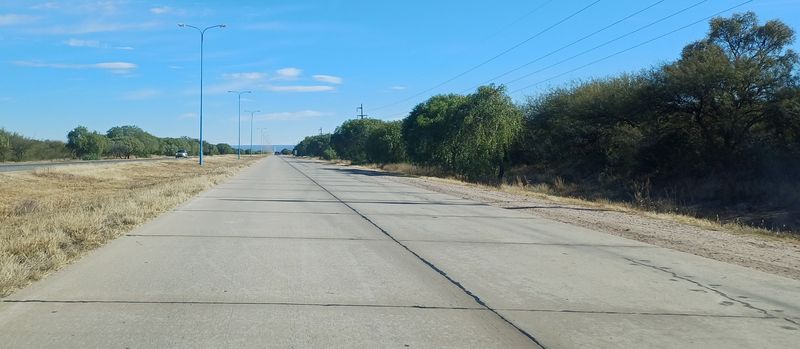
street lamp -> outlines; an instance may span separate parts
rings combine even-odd
[[[238,120],[239,118],[238,127],[238,140],[237,159],[240,159],[241,147],[241,95],[246,93],[248,94],[253,92],[251,91],[228,91],[228,93],[234,93],[238,95]]]
[[[197,27],[181,23],[177,25],[182,28],[186,27],[196,29],[200,34],[200,136],[199,141],[200,145],[199,160],[199,165],[203,166],[204,163],[203,158],[203,54],[204,34],[206,30],[213,28],[224,28],[227,26],[224,24],[216,25],[208,27],[201,29]]]
[[[253,125],[254,113],[260,112],[260,110],[255,110],[257,111],[245,111],[251,113],[250,137],[250,154],[252,157],[253,153]]]
[[[264,145],[265,147],[264,136],[264,131],[268,129],[266,128],[258,128],[258,130],[260,134],[260,138],[261,146],[260,145],[262,155],[263,155],[265,150]]]

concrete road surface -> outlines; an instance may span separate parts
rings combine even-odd
[[[0,348],[331,348],[799,348],[800,340],[800,282],[539,218],[401,184],[389,176],[291,158],[270,157],[213,189],[0,303]]]

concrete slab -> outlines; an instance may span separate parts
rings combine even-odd
[[[650,245],[631,240],[595,232],[587,229],[544,219],[536,219],[535,215],[527,219],[509,219],[474,217],[449,217],[423,216],[412,219],[401,215],[374,215],[369,218],[390,232],[397,239],[407,241],[474,242],[558,244],[571,245],[592,245],[635,246],[650,247]]]
[[[329,307],[294,305],[224,304],[16,304],[10,305],[0,303],[0,344],[5,348],[269,348],[533,348],[530,342],[517,331],[498,320],[496,315],[484,310],[466,310],[358,307]]]
[[[227,236],[250,237],[274,237],[348,239],[387,239],[385,235],[381,233],[372,225],[354,214],[274,214],[259,212],[226,212],[204,211],[172,211],[130,233],[136,235],[167,235],[223,237]]]
[[[478,304],[439,275],[392,242],[384,240],[347,240],[167,237],[139,236],[122,238],[73,265],[53,275],[44,283],[39,283],[8,298],[14,300],[184,302],[248,302],[446,307],[477,308]]]
[[[189,211],[231,211],[277,213],[291,212],[300,213],[332,213],[351,214],[354,212],[339,202],[294,202],[264,201],[257,199],[240,198],[228,199],[221,199],[213,198],[199,197],[180,207],[180,210]]]
[[[711,315],[760,316],[764,314],[717,294],[707,292],[693,283],[672,277],[660,271],[641,267],[619,256],[632,248],[606,248],[602,250],[594,247],[528,245],[462,244],[418,242],[407,242],[409,247],[476,294],[492,308],[504,310],[557,310],[607,312],[642,312]],[[647,248],[646,253],[658,253],[653,248]]]
[[[781,348],[796,348],[800,340],[800,329],[795,325],[780,319],[770,319],[665,315],[606,314],[548,312],[535,312],[501,311],[502,315],[523,328],[533,330],[536,337],[546,348],[595,348],[599,349],[678,348],[690,349]]]

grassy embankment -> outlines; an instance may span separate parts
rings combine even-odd
[[[201,168],[193,160],[170,160],[141,163],[78,166],[22,172],[0,173],[0,296],[5,296],[78,258],[87,251],[94,249],[168,210],[232,175],[262,157],[246,157],[239,162],[232,156],[207,157],[206,165]]]

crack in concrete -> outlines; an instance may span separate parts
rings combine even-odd
[[[410,242],[437,243],[452,243],[475,244],[487,244],[510,245],[523,245],[546,246],[582,247],[620,248],[644,248],[648,249],[653,248],[658,248],[657,246],[649,245],[622,245],[600,244],[582,244],[560,243],[521,242],[483,241],[439,240],[411,239],[402,239],[399,241]]]
[[[477,295],[469,290],[458,281],[454,279],[441,269],[434,264],[415,252],[365,215],[348,204],[319,183],[309,175],[299,169],[287,159],[280,158],[295,170],[307,178],[315,184],[327,192],[334,198],[338,200],[344,205],[371,224],[381,232],[433,270],[439,274],[471,298],[477,303],[494,314],[503,321],[541,348],[546,349],[546,347],[532,334],[521,328],[505,317],[496,310],[487,304]]]
[[[486,309],[475,307],[453,307],[437,306],[415,305],[397,305],[375,304],[354,304],[332,303],[307,303],[285,302],[237,302],[215,301],[147,301],[125,300],[44,300],[40,299],[10,300],[0,300],[0,303],[35,304],[137,304],[146,305],[150,304],[157,305],[248,305],[285,306],[303,306],[326,307],[378,308],[420,309],[439,310],[459,310],[486,311]]]
[[[788,322],[796,325],[800,325],[798,322],[787,317],[780,317],[772,315],[768,310],[754,306],[748,302],[742,300],[728,295],[726,293],[686,277],[678,275],[677,273],[668,269],[649,264],[630,258],[624,258],[634,264],[660,271],[671,275],[675,278],[694,284],[701,288],[712,292],[734,303],[738,303],[746,308],[762,313],[767,317],[780,318]]]
[[[285,236],[257,236],[235,235],[191,235],[169,234],[127,234],[124,236],[133,237],[140,237],[173,238],[171,237],[180,238],[219,238],[226,239],[224,238],[241,239],[263,239],[286,240],[329,240],[352,241],[390,241],[386,239],[362,238],[349,238],[327,237],[307,237]]]
[[[602,311],[580,310],[565,310],[543,309],[496,309],[499,311],[522,312],[562,313],[587,314],[614,315],[631,315],[654,316],[667,316],[690,317],[724,318],[762,319],[783,319],[775,316],[759,316],[737,315],[713,314],[674,313],[666,312],[637,312],[615,311]]]

